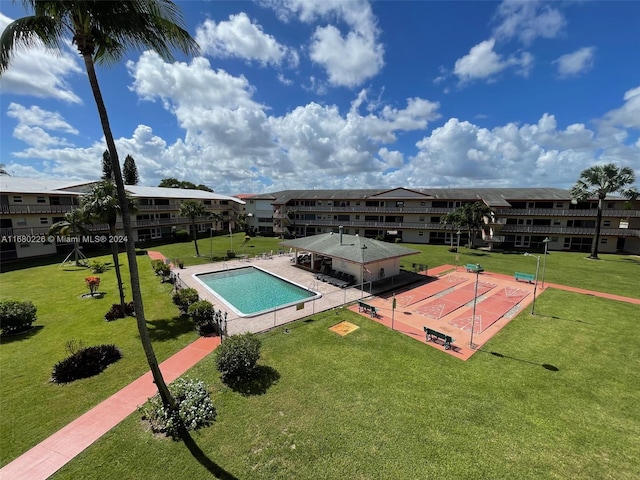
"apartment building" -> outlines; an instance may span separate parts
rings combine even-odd
[[[335,231],[342,225],[345,234],[357,234],[364,237],[413,243],[457,245],[468,243],[467,233],[458,231],[441,223],[442,217],[467,203],[482,202],[490,208],[492,215],[485,217],[481,237],[474,241],[476,245],[494,248],[541,250],[547,237],[549,250],[590,251],[596,221],[597,199],[580,202],[573,200],[568,190],[551,188],[417,189],[396,188],[389,190],[287,190],[245,198],[249,224],[259,232],[281,236],[307,236]],[[604,201],[599,251],[612,253],[617,252],[640,253],[640,201],[627,202],[626,198],[611,196]]]
[[[60,249],[65,252],[69,246],[61,239],[52,242],[45,236],[52,225],[64,219],[64,214],[80,207],[82,195],[88,191],[95,182],[76,182],[0,176],[0,260],[8,260],[56,253]],[[198,190],[137,186],[126,186],[126,190],[136,203],[137,211],[132,214],[132,223],[135,243],[169,238],[181,229],[191,230],[191,221],[179,215],[181,202],[188,199],[201,200],[207,213],[196,220],[196,228],[199,235],[205,236],[236,228],[240,212],[244,205],[243,201],[234,197]],[[107,225],[86,225],[92,234],[108,232]],[[117,225],[117,232],[122,234],[122,224],[120,220]]]

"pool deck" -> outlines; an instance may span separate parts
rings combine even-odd
[[[316,274],[295,266],[291,260],[293,257],[286,255],[273,255],[267,258],[236,259],[208,264],[188,267],[174,271],[187,286],[196,289],[201,299],[209,300],[215,307],[228,312],[228,335],[249,332],[261,332],[305,317],[321,311],[329,310],[360,299],[363,294],[359,288],[339,288],[316,279]],[[266,313],[250,317],[240,317],[228,310],[218,298],[195,279],[194,275],[231,269],[252,266],[258,267],[310,290],[322,294],[321,298],[304,302],[304,308],[298,310],[295,305],[279,309],[275,309]],[[247,296],[252,293],[247,290]]]

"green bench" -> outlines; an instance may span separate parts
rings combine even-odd
[[[371,318],[377,318],[378,316],[377,308],[364,302],[360,301],[358,301],[358,311],[360,312],[364,312],[370,315]]]
[[[514,277],[516,281],[525,281],[529,283],[533,283],[536,277],[532,274],[525,273],[519,272],[515,272]]]
[[[479,264],[466,264],[465,267],[466,271],[469,272],[475,273],[479,273],[484,271],[484,268]]]
[[[452,344],[455,340],[450,336],[432,329],[425,326],[423,327],[426,337],[426,342],[434,341],[435,343],[435,339],[439,339],[443,340],[445,350],[448,350],[452,348]]]

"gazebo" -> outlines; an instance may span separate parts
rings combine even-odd
[[[295,251],[293,261],[297,264],[312,271],[320,272],[327,268],[353,275],[359,283],[373,282],[398,275],[400,271],[400,258],[419,253],[420,251],[393,244],[354,235],[331,232],[302,238],[286,240],[281,243],[285,248],[289,248]]]

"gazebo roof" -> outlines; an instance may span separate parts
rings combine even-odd
[[[285,240],[281,244],[286,247],[307,251],[335,258],[339,258],[354,263],[363,263],[363,250],[364,252],[364,264],[374,263],[385,259],[401,257],[420,253],[420,251],[389,243],[362,237],[357,235],[337,234],[331,232],[297,239]]]

